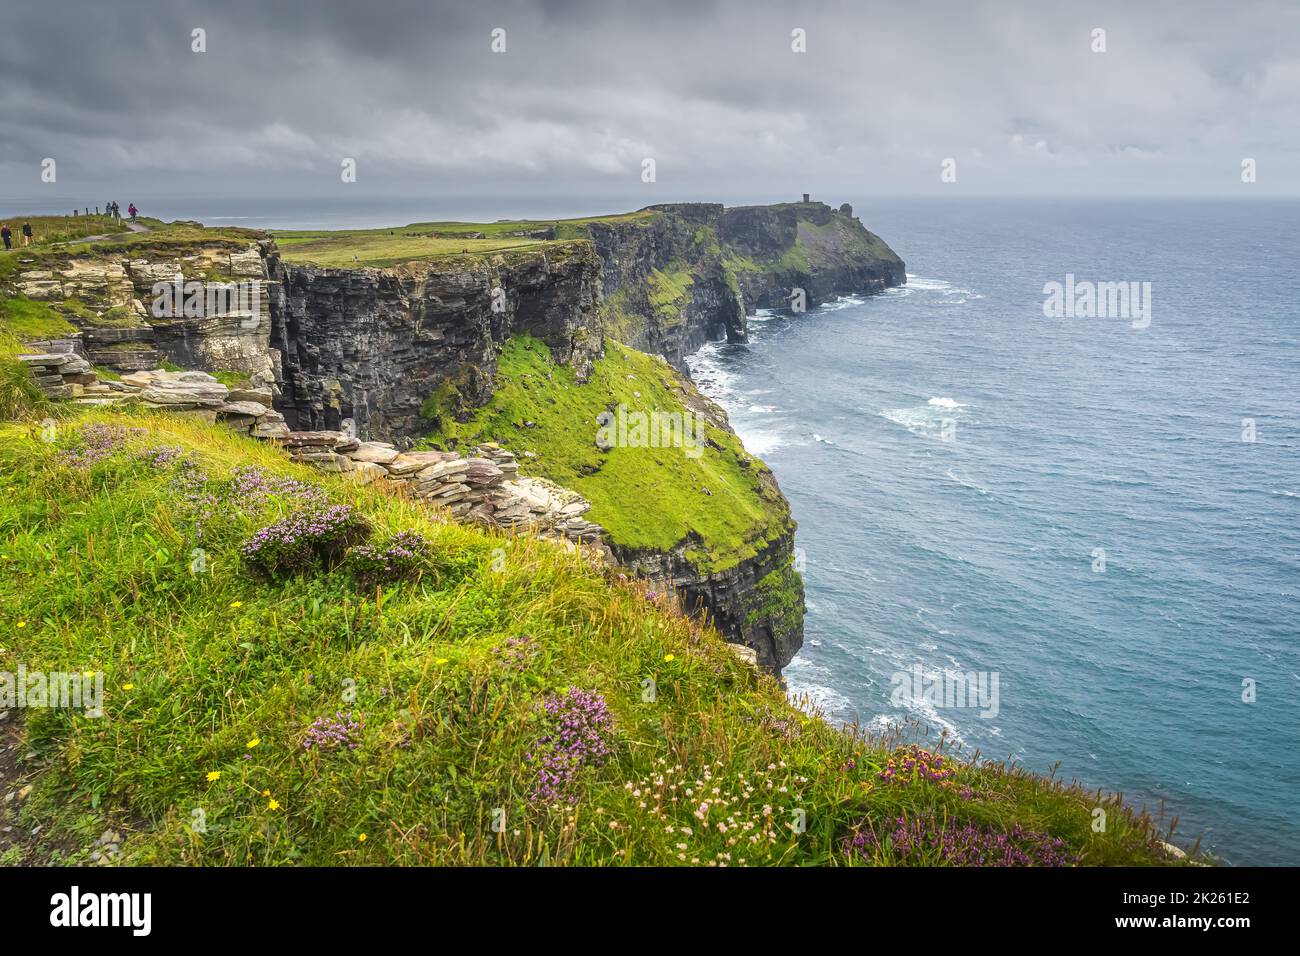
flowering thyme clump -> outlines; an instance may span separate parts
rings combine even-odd
[[[286,574],[305,568],[318,559],[328,564],[337,559],[347,547],[368,534],[368,526],[350,505],[336,505],[324,508],[309,508],[295,512],[257,531],[241,548],[244,558],[256,568],[271,576]]]
[[[539,762],[538,776],[532,794],[534,802],[549,803],[563,798],[574,804],[578,797],[568,791],[583,766],[602,764],[611,751],[605,736],[613,727],[605,699],[598,693],[571,687],[564,693],[548,695],[542,703],[541,710],[548,729],[528,753],[527,759]]]
[[[898,748],[892,756],[887,759],[886,767],[877,774],[878,779],[886,782],[907,785],[917,780],[927,780],[933,782],[945,781],[956,773],[955,769],[945,765],[945,758],[915,745]]]
[[[354,718],[352,713],[336,712],[333,718],[327,717],[319,717],[309,726],[302,744],[305,750],[319,750],[345,748],[354,749],[360,744],[356,736],[364,726],[360,717]]]
[[[71,447],[61,452],[59,456],[60,463],[76,467],[87,467],[111,457],[123,448],[128,439],[147,434],[147,429],[138,427],[132,428],[114,425],[88,424],[79,429]]]
[[[493,653],[499,663],[505,668],[512,671],[521,671],[525,669],[536,652],[532,636],[512,636],[504,644],[493,647]]]
[[[969,822],[961,824],[951,819],[940,820],[931,809],[924,814],[909,817],[901,815],[885,826],[879,835],[867,820],[841,841],[841,852],[846,856],[870,861],[878,853],[888,853],[884,862],[910,862],[926,865],[981,866],[989,867],[1072,866],[1079,862],[1079,855],[1071,851],[1064,840],[1040,831],[1028,830],[1018,824],[1006,831]]]
[[[163,469],[185,460],[183,449],[177,446],[164,445],[144,449],[136,453],[135,457],[139,460],[144,462],[157,469]]]
[[[309,506],[323,507],[328,503],[326,494],[321,486],[291,478],[273,475],[256,466],[244,466],[235,470],[230,480],[229,495],[232,500],[244,507],[263,503],[274,496],[288,498]]]
[[[765,705],[760,713],[753,718],[748,719],[757,720],[760,726],[774,733],[787,740],[797,738],[800,732],[800,727],[796,720],[788,714],[774,712],[769,706]]]
[[[404,579],[413,576],[430,553],[429,543],[419,533],[403,531],[393,535],[381,546],[363,545],[353,548],[347,555],[347,565],[362,582],[371,585]]]

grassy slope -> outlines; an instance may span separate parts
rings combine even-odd
[[[0,810],[40,836],[0,851],[0,863],[82,862],[106,824],[126,834],[122,862],[190,864],[707,864],[831,863],[843,861],[839,839],[866,815],[879,822],[928,808],[997,829],[1017,824],[1059,835],[1089,863],[1157,863],[1145,826],[1111,804],[1107,833],[1091,832],[1093,796],[989,765],[963,767],[952,781],[890,784],[876,778],[885,756],[881,743],[853,737],[790,709],[776,684],[736,660],[714,635],[554,546],[442,523],[420,505],[290,465],[274,449],[191,420],[96,411],[84,421],[146,426],[138,446],[180,445],[216,480],[241,463],[322,483],[336,501],[352,502],[382,531],[415,528],[434,544],[437,569],[378,598],[338,571],[317,570],[275,583],[250,577],[235,551],[243,537],[289,507],[278,497],[247,514],[221,508],[207,525],[208,573],[189,573],[193,534],[171,470],[132,462],[127,451],[83,471],[56,460],[76,431],[66,422],[53,446],[29,435],[26,424],[0,425],[0,667],[106,672],[106,715],[98,721],[58,709],[25,711],[30,798]],[[529,802],[537,767],[524,758],[540,733],[536,704],[545,693],[571,685],[604,694],[613,717],[610,760],[578,774],[573,805]],[[314,719],[343,710],[364,719],[356,750],[304,751],[303,732]],[[531,655],[513,667],[492,650],[520,634],[531,636]],[[925,853],[901,861],[886,847],[873,862],[928,862]],[[506,833],[490,831],[495,807],[506,809]],[[206,834],[188,830],[195,809],[206,814]],[[800,808],[808,831],[798,836],[788,826]],[[644,678],[658,682],[654,701],[643,700]],[[493,570],[494,548],[504,548],[505,562]],[[718,831],[730,816],[741,829]]]
[[[787,529],[788,511],[761,462],[748,456],[733,432],[704,425],[708,437],[715,445],[693,460],[681,448],[617,447],[605,452],[596,446],[597,414],[620,403],[630,410],[681,412],[689,386],[660,359],[611,342],[586,383],[579,385],[571,369],[555,363],[543,342],[517,335],[509,341],[499,358],[495,393],[489,403],[462,423],[446,412],[452,403],[435,397],[424,412],[435,424],[428,441],[441,447],[468,446],[484,440],[496,440],[519,455],[524,472],[539,474],[585,495],[594,505],[587,517],[605,526],[615,541],[625,546],[667,551],[694,533],[700,537],[687,553],[704,570],[730,567]]]

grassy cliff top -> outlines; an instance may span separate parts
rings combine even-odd
[[[235,227],[206,227],[197,222],[182,220],[170,222],[144,217],[138,218],[138,224],[145,227],[143,231],[131,231],[124,221],[117,221],[104,216],[53,216],[49,217],[31,217],[35,241],[31,247],[22,247],[19,231],[24,220],[20,217],[0,220],[9,224],[14,233],[15,248],[7,252],[0,248],[0,277],[15,270],[20,260],[33,259],[38,263],[45,259],[71,256],[133,254],[149,252],[184,254],[208,245],[245,246],[267,234],[260,231]]]
[[[46,216],[0,215],[0,224],[7,224],[12,232],[13,252],[24,254],[47,248],[52,245],[91,236],[124,233],[129,230],[124,221],[101,215],[54,215]],[[22,247],[21,229],[24,223],[30,223],[33,231],[33,242],[31,246]],[[5,250],[0,246],[0,256],[6,255]]]
[[[209,865],[580,864],[706,865],[967,863],[1004,838],[1027,863],[1163,863],[1153,830],[1114,801],[989,763],[975,765],[893,750],[897,741],[851,736],[791,707],[775,682],[737,660],[712,632],[560,547],[444,522],[419,503],[291,465],[276,449],[195,420],[162,415],[97,412],[60,421],[49,442],[26,423],[0,423],[0,670],[103,674],[102,717],[66,707],[10,708],[0,730],[25,758],[0,765],[5,789],[30,786],[25,798],[0,805],[0,864],[86,863],[106,826],[125,836],[116,863]],[[367,522],[373,541],[403,530],[420,534],[430,550],[417,575],[398,584],[373,586],[343,564],[310,563],[277,579],[253,574],[239,549],[257,531],[323,497]],[[900,827],[950,835],[943,852],[884,839]],[[565,720],[584,729],[581,746],[557,735]],[[1091,828],[1097,805],[1108,811],[1105,833]]]
[[[619,545],[665,551],[684,544],[688,557],[703,570],[721,570],[751,556],[764,544],[790,530],[789,510],[765,464],[748,455],[717,409],[702,398],[694,387],[662,360],[611,341],[586,382],[579,384],[572,369],[554,362],[546,345],[526,335],[510,338],[499,358],[494,393],[488,404],[459,421],[454,383],[446,385],[427,401],[423,413],[433,426],[427,441],[441,447],[469,446],[491,439],[519,455],[523,472],[540,475],[583,494],[594,505],[587,518],[603,525]],[[612,435],[615,446],[606,451],[597,446],[598,415],[621,406],[629,412],[677,414],[694,442],[694,424],[700,427],[699,455],[687,454],[686,441],[666,447],[631,447]],[[626,437],[637,440],[630,426]]]
[[[424,222],[389,228],[348,230],[277,230],[272,233],[285,260],[292,263],[337,267],[363,266],[386,267],[409,262],[465,255],[479,256],[538,248],[552,242],[587,238],[587,226],[593,223],[632,222],[653,219],[655,212],[642,211],[620,215],[561,220],[514,220],[489,223],[445,222]]]

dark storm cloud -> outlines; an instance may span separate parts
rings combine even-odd
[[[544,187],[556,195],[596,190],[646,193],[647,202],[688,196],[783,195],[804,189],[848,194],[937,192],[1044,193],[1238,193],[1242,157],[1259,160],[1259,192],[1300,193],[1296,102],[1300,102],[1300,10],[1287,0],[1210,4],[609,2],[448,3],[389,0],[341,3],[233,2],[47,2],[5,6],[0,47],[0,194],[38,191],[41,158],[56,158],[61,182],[88,189],[120,183],[190,194],[324,194],[338,187],[341,158],[357,158],[360,189],[395,194],[434,189],[509,193]],[[939,163],[951,156],[959,164],[956,188],[939,183]],[[492,54],[489,35],[496,26],[507,30],[507,53]],[[641,160],[658,163],[658,184],[640,183]],[[790,31],[806,29],[808,53],[791,53]],[[1107,53],[1090,52],[1090,31],[1107,30]],[[207,30],[207,53],[190,52],[194,28]]]

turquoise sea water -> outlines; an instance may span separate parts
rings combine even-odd
[[[907,261],[908,286],[876,296],[846,298],[800,315],[768,313],[753,317],[748,346],[710,345],[691,361],[696,380],[727,408],[746,445],[772,466],[799,522],[808,598],[805,646],[786,672],[792,694],[807,694],[832,717],[878,725],[912,716],[947,730],[967,747],[1044,772],[1060,760],[1062,773],[1180,819],[1178,830],[1238,864],[1300,864],[1300,434],[1300,204],[1283,202],[923,202],[855,203],[857,214]],[[1151,282],[1151,325],[1138,329],[1126,318],[1044,318],[1044,283],[1078,280]],[[977,671],[998,677],[998,714],[893,697],[894,675],[920,666],[923,675]],[[1244,418],[1255,421],[1255,442],[1243,441]],[[1243,702],[1243,681],[1254,681],[1255,701]]]

